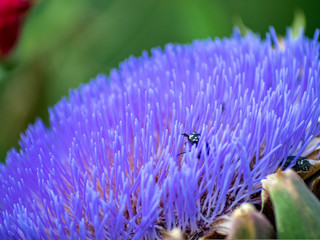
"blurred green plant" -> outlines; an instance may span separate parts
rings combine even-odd
[[[296,11],[295,9],[294,17],[293,21],[291,25],[292,33],[293,36],[298,36],[300,33],[300,31],[306,28],[306,19],[305,15],[301,9],[297,9]]]

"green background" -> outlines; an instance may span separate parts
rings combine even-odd
[[[278,34],[285,35],[286,27],[291,26],[304,26],[306,34],[311,38],[320,23],[320,1],[301,1],[259,0],[236,1],[226,0],[222,1],[210,0],[116,0],[112,1],[104,0],[43,0],[37,2],[30,12],[26,19],[19,42],[9,58],[1,62],[0,69],[0,160],[4,162],[7,151],[13,147],[18,147],[19,135],[38,117],[48,123],[48,107],[52,106],[64,96],[68,95],[69,88],[78,88],[80,83],[86,83],[100,73],[109,74],[110,70],[131,55],[139,56],[143,50],[149,50],[154,47],[159,46],[163,47],[167,43],[189,43],[195,39],[222,37],[231,35],[233,26],[237,25],[242,29],[248,28],[264,37],[270,26],[274,27]]]

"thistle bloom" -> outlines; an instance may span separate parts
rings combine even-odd
[[[220,216],[230,212],[241,203],[254,201],[252,195],[261,190],[260,180],[277,170],[283,159],[290,155],[300,155],[312,138],[320,134],[318,119],[320,112],[320,73],[318,31],[312,41],[303,36],[292,38],[289,31],[288,36],[280,41],[272,29],[264,41],[252,33],[242,38],[236,30],[231,39],[195,41],[188,45],[167,45],[164,50],[153,49],[150,56],[146,52],[139,58],[132,57],[123,63],[107,77],[103,75],[76,90],[70,92],[69,99],[64,98],[50,110],[50,125],[48,129],[40,120],[28,128],[20,143],[22,150],[9,152],[5,166],[1,166],[0,213],[0,235],[2,239],[18,238],[27,239],[79,238],[114,239],[161,239],[161,230],[178,228],[187,233],[206,233]],[[190,144],[183,134],[192,132],[200,133],[198,144]]]

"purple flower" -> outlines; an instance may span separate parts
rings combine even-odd
[[[261,190],[260,180],[277,170],[283,159],[290,155],[300,155],[312,138],[320,134],[318,119],[320,112],[320,72],[318,31],[312,41],[303,36],[294,39],[289,32],[285,39],[278,39],[272,29],[264,41],[252,33],[242,38],[236,30],[231,39],[195,41],[188,45],[167,45],[164,50],[154,48],[150,57],[145,51],[140,58],[130,57],[107,77],[102,75],[77,90],[71,91],[69,99],[63,98],[50,112],[50,128],[45,127],[42,121],[38,121],[22,136],[20,153],[12,149],[6,160],[7,165],[0,168],[1,187],[0,192],[0,239],[77,239],[81,238],[112,239],[161,239],[161,230],[179,227],[184,233],[206,232],[218,217],[231,211],[241,203],[254,201],[251,196]],[[200,133],[198,144],[191,144],[183,134]]]

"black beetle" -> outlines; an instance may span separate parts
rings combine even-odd
[[[190,133],[189,135],[185,133],[181,134],[186,137],[187,137],[187,138],[191,145],[194,145],[195,143],[196,147],[200,138],[200,134],[195,132]]]
[[[196,132],[193,132],[189,134],[185,133],[181,134],[186,137],[187,137],[188,140],[191,145],[196,145],[197,147],[200,138],[200,134]],[[207,142],[206,144],[207,154],[209,154],[209,146]],[[201,155],[201,150],[198,155],[198,159],[199,159]],[[178,156],[185,153],[186,152],[181,152],[183,153],[179,153]]]
[[[303,157],[298,157],[295,163],[292,168],[293,170],[297,172],[300,171],[309,171],[310,167],[314,167],[315,169],[315,166],[311,164],[307,158]],[[288,156],[285,161],[285,163],[282,169],[284,169],[288,166],[289,166],[291,162],[295,159],[296,156]]]

